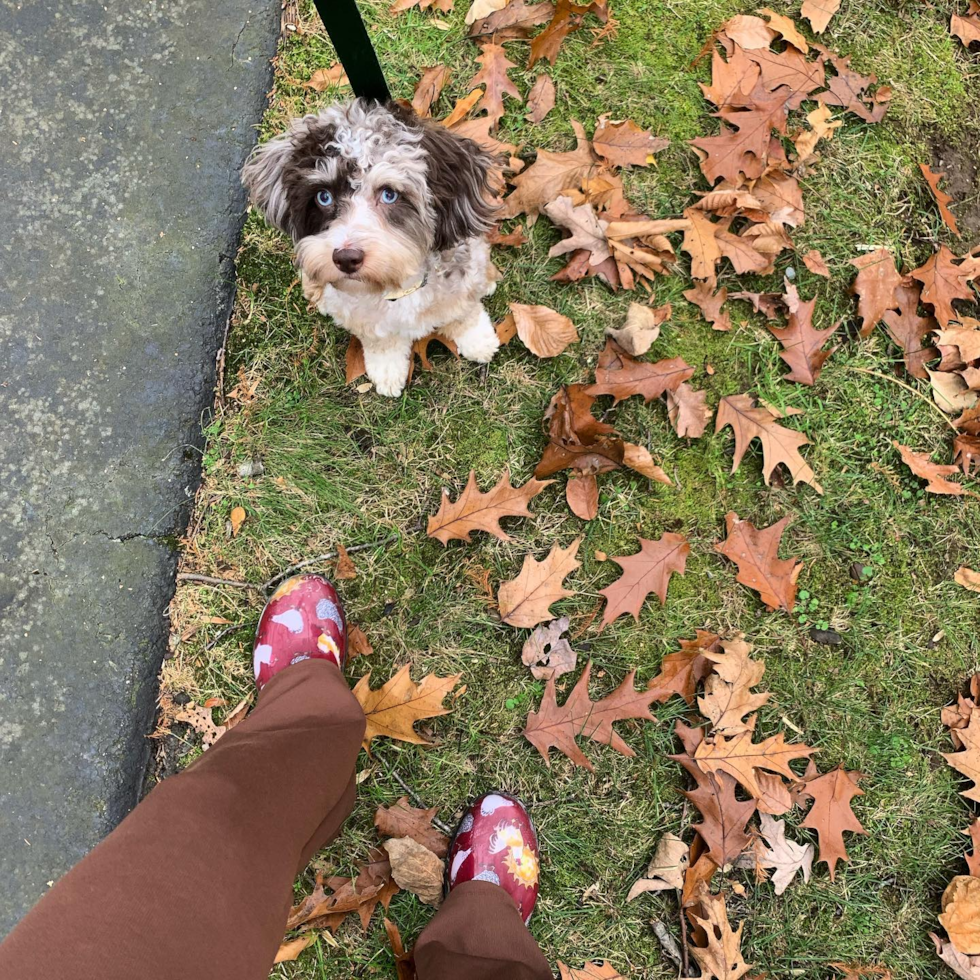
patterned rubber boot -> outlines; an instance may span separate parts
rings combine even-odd
[[[514,901],[524,922],[529,920],[538,897],[540,860],[537,837],[530,817],[522,803],[512,796],[498,791],[479,797],[464,815],[453,838],[447,858],[447,893],[466,881],[486,881],[501,886]]]
[[[261,616],[256,633],[253,656],[254,670],[257,687],[261,690],[276,674],[290,665],[310,659],[326,659],[336,664],[343,671],[347,656],[347,629],[343,607],[334,587],[320,575],[298,575],[283,582],[270,599]]]

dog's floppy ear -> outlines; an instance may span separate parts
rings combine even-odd
[[[242,182],[248,191],[251,202],[265,217],[269,222],[280,230],[289,233],[288,220],[288,200],[283,181],[284,172],[294,152],[293,127],[287,133],[255,147],[244,165],[241,176]]]
[[[491,203],[492,193],[490,175],[494,166],[493,157],[471,139],[459,137],[437,123],[424,122],[421,144],[427,155],[427,180],[436,214],[436,227],[434,247],[438,250],[449,248],[468,238],[486,233],[492,226],[496,207]]]

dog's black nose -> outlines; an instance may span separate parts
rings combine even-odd
[[[334,251],[332,256],[334,264],[339,270],[348,275],[353,274],[359,270],[364,262],[365,254],[363,250],[358,248],[341,248]]]

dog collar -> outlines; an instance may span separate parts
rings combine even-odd
[[[416,292],[422,288],[427,284],[428,276],[423,274],[422,279],[416,284],[406,289],[391,293],[384,297],[387,301],[392,302],[406,297]]]

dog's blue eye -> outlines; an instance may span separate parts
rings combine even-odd
[[[381,202],[387,205],[393,205],[399,198],[399,193],[391,188],[384,188],[381,192]]]
[[[334,200],[332,193],[328,190],[323,189],[318,191],[316,197],[316,201],[318,205],[325,208],[329,207],[333,204]]]

